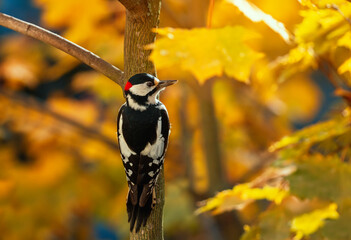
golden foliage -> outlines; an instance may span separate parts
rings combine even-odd
[[[202,238],[206,228],[191,215],[196,201],[212,195],[213,183],[209,177],[214,169],[209,168],[209,160],[222,165],[220,176],[225,180],[223,186],[236,185],[231,189],[220,192],[205,202],[198,212],[210,211],[217,214],[231,210],[242,210],[240,218],[246,226],[242,239],[262,239],[277,240],[293,238],[334,239],[349,239],[351,234],[347,225],[351,220],[349,197],[350,126],[350,109],[346,108],[342,116],[336,117],[292,133],[293,124],[312,120],[324,102],[319,86],[311,78],[311,71],[321,70],[335,84],[348,96],[351,79],[351,36],[350,32],[351,2],[346,0],[329,1],[301,0],[288,0],[279,5],[275,0],[251,1],[224,0],[214,2],[212,28],[202,28],[207,11],[204,1],[164,0],[161,23],[170,23],[174,28],[161,28],[150,58],[157,66],[159,79],[180,79],[180,84],[162,94],[161,99],[167,106],[172,124],[172,133],[165,165],[166,185],[169,207],[165,225],[169,229],[177,229],[177,237],[185,233],[190,238]],[[77,62],[34,41],[15,36],[1,39],[0,89],[0,231],[8,239],[44,239],[49,238],[68,239],[90,233],[96,220],[109,224],[124,236],[128,233],[125,209],[125,195],[127,191],[123,168],[116,145],[116,114],[124,99],[120,88],[102,76],[81,67]],[[56,30],[69,39],[97,53],[107,60],[119,66],[123,64],[124,8],[114,1],[103,0],[71,1],[35,0],[35,4],[42,9],[41,21],[47,26]],[[217,131],[217,144],[221,154],[218,159],[206,154],[209,147],[204,140],[207,131]],[[202,112],[212,108],[214,115],[208,116]],[[179,225],[184,226],[184,233],[179,233]]]
[[[193,29],[191,30],[166,28],[157,30],[158,34],[163,36],[153,47],[153,51],[150,57],[160,69],[170,67],[174,67],[190,72],[202,83],[212,77],[225,74],[238,80],[244,82],[249,82],[249,78],[252,65],[263,55],[253,50],[244,43],[251,39],[257,38],[258,34],[238,26],[235,27],[228,27],[217,29]],[[198,44],[200,42],[203,44]]]
[[[250,203],[255,200],[265,199],[273,201],[277,204],[280,204],[284,198],[288,196],[288,192],[282,189],[276,187],[266,186],[262,188],[255,188],[250,186],[250,184],[241,184],[236,186],[231,190],[226,190],[219,193],[213,198],[206,201],[206,204],[197,210],[198,214],[208,211],[213,211],[214,214],[218,214],[227,211],[235,209],[240,210],[247,206]]]

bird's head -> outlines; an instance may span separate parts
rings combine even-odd
[[[124,89],[127,100],[128,105],[132,108],[140,110],[145,109],[148,105],[157,104],[157,97],[160,91],[164,90],[168,86],[175,84],[178,80],[166,80],[162,81],[151,75],[146,73],[140,73],[131,77],[126,84]]]

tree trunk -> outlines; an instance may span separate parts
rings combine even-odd
[[[152,30],[158,27],[159,21],[159,17],[161,5],[161,0],[147,0],[147,12],[133,11],[133,9],[129,10],[127,8],[126,17],[125,37],[124,44],[124,74],[125,72],[124,84],[133,74],[145,72],[155,75],[156,71],[153,63],[149,60],[150,50],[145,49],[145,45],[146,46],[155,42],[156,37],[156,33]]]
[[[124,84],[134,74],[145,72],[156,76],[156,71],[153,63],[149,60],[150,50],[145,49],[145,46],[154,42],[156,38],[156,33],[152,30],[158,27],[161,4],[161,0],[135,1],[127,1],[120,1],[127,8],[126,17],[126,22],[124,48]],[[164,195],[164,171],[162,170],[158,178],[156,186],[157,203],[149,218],[145,227],[142,227],[138,233],[134,232],[130,233],[130,239],[137,240],[163,240],[163,217]]]
[[[198,98],[200,102],[199,106],[200,110],[201,122],[203,145],[203,149],[205,153],[206,162],[208,171],[209,179],[209,188],[208,192],[213,195],[218,191],[225,189],[227,184],[221,156],[219,135],[216,116],[214,106],[212,93],[213,79],[210,79],[203,84],[198,86],[198,91],[196,91]]]

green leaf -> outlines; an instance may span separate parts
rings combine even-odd
[[[263,55],[251,49],[245,42],[258,37],[256,33],[239,26],[230,27],[214,29],[198,28],[189,30],[185,29],[162,28],[157,30],[158,34],[164,37],[157,40],[150,58],[154,62],[158,69],[174,67],[180,70],[191,72],[198,80],[201,83],[212,77],[224,74],[243,82],[248,82],[252,66]]]
[[[321,155],[317,155],[305,156],[298,160],[296,164],[297,170],[287,178],[290,184],[290,192],[295,195],[303,199],[307,198],[311,199],[318,198],[322,200],[333,201],[337,203],[341,201],[344,198],[351,198],[351,166],[348,164],[340,161],[339,157],[335,156],[328,156],[324,157]]]
[[[260,231],[261,239],[266,240],[281,240],[288,239],[290,235],[290,228],[289,223],[291,218],[291,214],[285,210],[282,206],[277,206],[263,213],[260,218],[259,225],[258,224]]]

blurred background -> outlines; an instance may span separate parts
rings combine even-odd
[[[125,102],[119,86],[68,55],[38,41],[0,27],[0,235],[8,240],[25,239],[127,239],[129,235],[125,203],[127,188],[123,167],[117,146],[116,133],[116,118],[119,107]],[[263,23],[254,23],[247,18],[233,5],[225,1],[216,1],[212,10],[211,28],[218,28],[226,26],[241,25],[258,33],[261,37],[250,41],[250,46],[258,52],[264,52],[265,57],[256,64],[250,78],[251,85],[225,77],[214,77],[201,83],[190,73],[173,66],[159,69],[158,74],[159,79],[178,79],[180,83],[161,93],[161,101],[167,106],[172,124],[172,131],[165,163],[166,201],[164,216],[165,239],[239,239],[244,225],[255,222],[259,213],[266,207],[265,203],[254,203],[240,212],[229,212],[213,216],[209,214],[194,215],[199,202],[213,196],[217,192],[250,180],[272,161],[272,155],[266,151],[269,146],[294,129],[298,129],[324,118],[328,112],[336,108],[340,99],[333,96],[333,88],[321,72],[309,70],[289,75],[279,82],[276,73],[263,67],[289,52],[292,47]],[[125,18],[125,9],[116,0],[1,0],[0,8],[2,12],[47,28],[92,51],[123,70],[123,45]],[[199,0],[163,0],[162,5],[160,27],[168,27],[190,29],[208,26],[209,1]],[[296,0],[285,0],[282,5],[273,0],[251,1],[262,10],[284,24],[291,33],[302,19],[299,13],[302,7]]]

